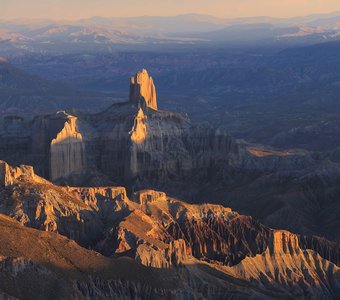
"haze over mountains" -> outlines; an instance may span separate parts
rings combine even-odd
[[[193,14],[172,17],[94,18],[76,21],[22,20],[0,22],[0,298],[21,299],[338,299],[340,292],[340,79],[340,13],[332,13],[291,19],[255,18],[229,20]]]
[[[54,53],[65,51],[73,52],[77,51],[66,46],[71,44],[83,50],[107,50],[114,46],[146,44],[156,45],[171,44],[208,44],[212,42],[252,45],[257,42],[273,43],[280,45],[288,43],[306,44],[334,40],[339,36],[339,28],[340,14],[336,12],[329,14],[287,19],[278,19],[266,17],[262,17],[227,20],[205,15],[192,14],[169,17],[150,17],[112,18],[95,17],[76,21],[22,20],[8,20],[0,22],[0,39],[2,46],[10,47],[17,50],[26,50],[32,52],[48,51]],[[93,44],[97,44],[97,49],[93,48]]]

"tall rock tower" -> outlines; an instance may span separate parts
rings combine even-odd
[[[141,97],[143,97],[145,101],[147,106],[153,109],[157,110],[157,106],[156,91],[153,81],[152,77],[149,77],[147,70],[143,69],[143,70],[138,72],[135,76],[131,77],[130,86],[130,94],[129,98],[131,103],[138,103]]]
[[[50,145],[50,179],[55,180],[60,178],[69,176],[73,173],[78,175],[83,173],[85,169],[85,144],[83,140],[82,134],[78,131],[77,118],[73,116],[69,115],[64,112],[57,113],[63,118],[65,118],[64,128],[60,131],[52,141]]]

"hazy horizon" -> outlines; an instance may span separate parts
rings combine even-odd
[[[154,16],[174,16],[188,14],[199,14],[212,16],[226,19],[256,17],[286,18],[311,15],[316,14],[325,14],[340,11],[340,2],[337,0],[330,0],[325,4],[324,0],[287,0],[283,1],[261,0],[212,0],[208,2],[205,0],[164,0],[161,2],[154,0],[147,0],[143,2],[135,0],[118,1],[102,0],[93,1],[89,0],[33,0],[29,1],[23,0],[0,0],[2,8],[0,14],[0,19],[10,20],[17,19],[40,19],[63,20],[76,20],[98,16],[99,17],[120,17],[124,18],[129,17]]]

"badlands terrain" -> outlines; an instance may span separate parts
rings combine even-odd
[[[208,204],[192,205],[170,197],[164,193],[151,190],[143,190],[128,196],[124,187],[106,187],[90,188],[57,186],[35,174],[32,167],[22,165],[14,168],[1,161],[1,199],[0,214],[1,237],[0,290],[3,297],[33,299],[59,299],[63,298],[120,299],[148,298],[163,299],[276,299],[280,298],[335,299],[340,293],[339,245],[317,237],[297,235],[287,231],[270,229],[252,218],[240,214],[222,206]]]
[[[63,110],[30,118],[8,116],[1,122],[0,169],[0,294],[9,299],[212,299],[338,299],[340,294],[339,169],[339,159],[336,151],[322,153],[305,150],[283,150],[251,144],[235,139],[223,129],[207,124],[193,123],[185,113],[160,110],[154,82],[145,69],[130,78],[129,101],[114,103],[104,111],[93,113],[76,110]]]

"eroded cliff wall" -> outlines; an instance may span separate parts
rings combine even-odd
[[[82,174],[85,170],[86,165],[85,150],[85,144],[82,135],[79,131],[77,125],[77,118],[68,114],[67,120],[64,124],[63,128],[52,141],[50,147],[50,178],[52,181],[62,177],[66,177],[73,173],[76,174]]]

